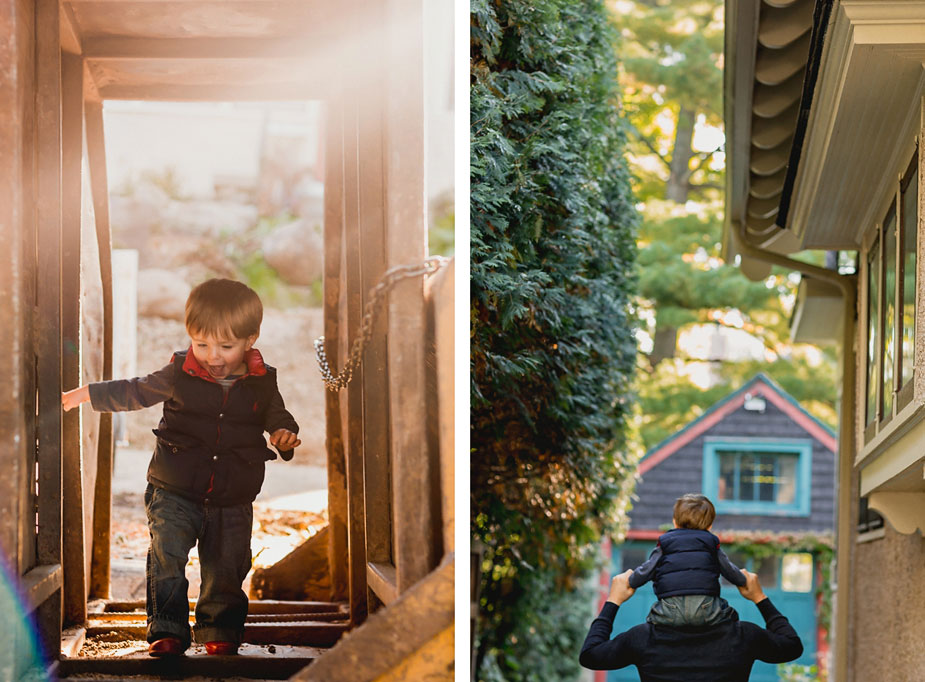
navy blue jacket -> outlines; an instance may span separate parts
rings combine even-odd
[[[749,622],[739,621],[737,616],[729,621],[710,626],[672,627],[644,623],[610,638],[618,606],[609,601],[604,604],[599,615],[592,623],[578,659],[582,666],[596,670],[611,670],[636,665],[641,682],[747,682],[755,660],[773,663],[783,663],[801,657],[803,647],[799,637],[787,619],[766,598],[756,605],[766,624],[765,628]]]
[[[706,530],[675,528],[660,536],[658,543],[647,561],[637,568],[629,578],[629,586],[635,589],[651,579],[657,598],[662,599],[672,596],[691,595],[701,595],[720,596],[719,578],[720,574],[734,585],[745,586],[746,578],[720,548],[720,540],[712,533]]]

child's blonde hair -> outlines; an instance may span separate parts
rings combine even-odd
[[[259,335],[263,312],[262,304],[257,293],[244,284],[235,280],[213,278],[194,287],[189,296],[185,308],[185,322],[188,333],[215,337],[219,338],[232,336],[238,339]]]
[[[712,526],[716,514],[714,506],[708,498],[701,494],[688,493],[682,496],[676,500],[673,511],[673,519],[678,528],[684,528],[706,530]]]

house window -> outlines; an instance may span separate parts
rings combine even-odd
[[[867,497],[861,497],[859,503],[859,517],[857,531],[860,534],[876,530],[883,527],[884,523],[883,517],[877,512],[869,508]]]
[[[865,442],[869,441],[881,426],[887,424],[894,415],[911,401],[913,390],[913,372],[915,357],[915,316],[918,183],[918,159],[916,151],[903,175],[893,187],[892,198],[881,223],[877,227],[866,255],[866,339],[866,385]]]
[[[708,439],[704,447],[703,492],[714,502],[717,513],[807,516],[810,510],[810,471],[812,442],[807,440]]]
[[[785,592],[793,592],[808,593],[813,589],[813,559],[811,553],[785,553],[781,561],[781,589]]]

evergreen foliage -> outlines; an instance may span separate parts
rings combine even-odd
[[[591,599],[579,589],[596,562],[601,532],[614,530],[626,507],[633,466],[623,435],[636,352],[634,330],[628,307],[635,288],[635,215],[625,166],[614,48],[615,37],[603,2],[596,0],[474,0],[471,5],[471,476],[473,537],[484,545],[478,651],[480,680],[569,680],[578,674],[577,655],[591,615]]]

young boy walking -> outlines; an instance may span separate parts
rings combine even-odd
[[[186,303],[185,324],[192,343],[187,350],[175,352],[168,365],[145,377],[92,383],[62,394],[62,405],[67,411],[89,400],[94,410],[104,412],[135,410],[163,402],[163,416],[154,432],[158,440],[148,468],[144,499],[151,539],[146,566],[147,639],[151,656],[181,655],[191,644],[185,569],[190,549],[198,542],[202,584],[196,608],[195,638],[212,655],[235,654],[242,640],[249,601],[241,586],[251,566],[252,503],[261,489],[266,461],[277,458],[262,434],[270,432],[269,442],[287,462],[301,441],[297,437],[298,427],[279,393],[275,369],[265,364],[255,345],[264,312],[258,294],[242,283],[225,279],[211,279],[193,288]]]
[[[660,536],[657,545],[646,562],[633,571],[629,578],[629,587],[636,589],[651,579],[658,601],[652,608],[646,620],[653,625],[694,626],[712,625],[730,620],[738,615],[720,595],[719,575],[738,587],[745,587],[746,577],[730,560],[720,547],[720,541],[711,531],[715,516],[715,508],[708,498],[700,494],[686,494],[676,500],[673,511],[673,528]]]

